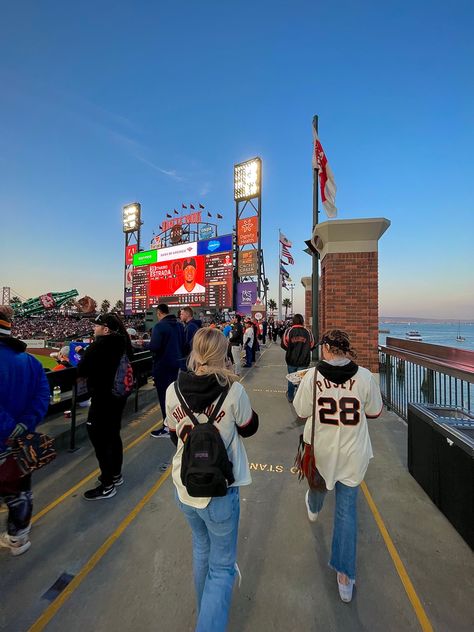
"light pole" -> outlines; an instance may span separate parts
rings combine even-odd
[[[291,316],[295,315],[294,314],[293,299],[293,291],[295,287],[295,285],[294,283],[290,283],[286,286],[290,291],[291,299],[290,297],[291,305]]]

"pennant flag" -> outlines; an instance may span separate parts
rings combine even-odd
[[[333,173],[329,165],[323,148],[319,140],[315,125],[315,121],[313,118],[313,136],[314,146],[312,164],[314,169],[319,169],[320,192],[322,203],[328,217],[337,217],[337,209],[335,205],[336,187]]]
[[[199,208],[202,209],[206,208],[201,204],[199,204]]]
[[[213,215],[209,212],[207,212],[207,216],[211,218],[212,216]]]
[[[283,278],[288,279],[289,279],[289,275],[288,271],[284,268],[281,261],[280,262],[280,273]]]
[[[183,203],[182,202],[182,207],[183,209],[187,209],[187,206]]]
[[[167,218],[172,218],[172,215],[168,213],[166,215]]]
[[[280,232],[280,236],[279,239],[281,244],[289,248],[292,247],[292,242],[288,240],[284,234]]]
[[[177,215],[180,213],[175,209],[174,208],[174,213]]]
[[[219,219],[223,219],[223,216],[221,214],[217,213],[217,218]]]
[[[193,204],[190,204],[189,207],[190,209],[195,210],[195,208]]]

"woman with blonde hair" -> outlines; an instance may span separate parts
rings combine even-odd
[[[222,632],[226,629],[235,579],[238,568],[236,563],[239,516],[240,510],[239,487],[251,483],[250,469],[242,438],[254,435],[258,428],[258,416],[252,409],[248,395],[236,376],[226,367],[227,339],[218,329],[206,328],[197,331],[193,339],[192,350],[188,360],[188,372],[180,372],[177,381],[168,387],[166,394],[166,423],[170,431],[170,436],[177,448],[173,461],[172,474],[176,492],[177,503],[191,527],[193,539],[193,565],[198,614],[196,632]],[[185,442],[195,428],[210,421],[217,429],[231,465],[232,475],[223,496],[202,497],[190,494],[182,479],[182,465]]]
[[[323,358],[316,367],[306,373],[298,389],[293,403],[298,416],[307,419],[304,431],[304,442],[310,444],[314,435],[314,451],[317,468],[325,481],[327,490],[335,489],[335,508],[331,558],[329,564],[336,572],[340,599],[345,602],[351,602],[355,580],[357,533],[357,497],[359,487],[364,478],[369,462],[373,455],[368,429],[367,418],[377,418],[382,411],[382,401],[378,384],[371,372],[355,363],[356,354],[352,347],[349,336],[345,331],[334,329],[325,332],[320,342]],[[326,492],[310,489],[306,493],[305,500],[308,517],[311,522],[315,522],[323,506]]]

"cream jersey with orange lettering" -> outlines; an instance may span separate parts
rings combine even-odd
[[[313,368],[308,371],[299,385],[293,404],[298,415],[307,419],[304,430],[304,442],[311,444],[311,436],[313,395],[313,386],[316,373],[316,414],[314,448],[317,467],[325,480],[328,490],[333,489],[337,481],[352,487],[359,485],[363,480],[370,460],[373,456],[372,448],[368,429],[367,418],[376,418],[381,414],[383,405],[379,387],[371,371],[359,366],[352,378],[339,385],[332,382]]]

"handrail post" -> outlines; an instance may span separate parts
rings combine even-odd
[[[71,411],[70,443],[69,452],[73,452],[77,450],[76,443],[76,411],[77,389],[77,381],[74,381],[72,388]]]
[[[387,410],[391,410],[391,365],[390,356],[387,352],[385,356],[386,360],[386,368],[385,372],[386,374],[386,402]]]

